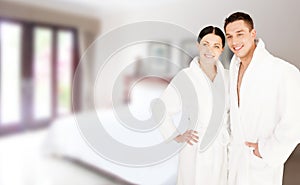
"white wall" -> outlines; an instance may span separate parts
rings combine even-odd
[[[146,7],[139,9],[135,8],[121,14],[114,13],[114,19],[117,20],[116,16],[121,18],[119,22],[115,22],[109,27],[116,27],[125,24],[139,21],[150,20],[164,21],[176,24],[185,28],[196,34],[204,25],[212,24],[223,28],[224,19],[232,12],[239,10],[248,12],[253,18],[259,37],[262,37],[265,42],[268,49],[273,53],[288,60],[296,65],[300,68],[300,61],[298,61],[300,54],[298,51],[297,46],[300,40],[298,34],[300,27],[300,12],[298,9],[300,3],[296,0],[266,0],[262,1],[258,0],[245,1],[235,0],[228,0],[224,1],[216,0],[211,0],[207,1],[201,0],[181,0],[174,3],[159,5],[156,7]],[[106,20],[102,18],[103,24],[105,24]],[[104,31],[106,31],[104,26]]]

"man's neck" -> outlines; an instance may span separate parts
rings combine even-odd
[[[247,68],[251,61],[253,57],[255,49],[256,49],[256,44],[254,43],[253,47],[251,49],[247,55],[248,56],[246,56],[242,58],[240,58],[241,60],[241,64],[246,68]]]

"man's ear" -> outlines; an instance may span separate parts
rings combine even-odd
[[[256,30],[254,29],[252,29],[251,32],[250,32],[252,37],[255,38],[256,38]]]

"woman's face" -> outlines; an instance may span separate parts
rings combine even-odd
[[[210,34],[205,35],[197,45],[199,51],[200,61],[204,63],[216,63],[223,50],[221,37],[212,33]]]

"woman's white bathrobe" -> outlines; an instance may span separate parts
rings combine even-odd
[[[284,164],[287,159],[299,141],[300,131],[300,74],[297,68],[280,59],[273,56],[266,50],[263,42],[259,40],[252,59],[243,77],[240,89],[240,105],[238,108],[237,95],[237,80],[240,61],[235,55],[232,59],[230,67],[230,111],[232,142],[230,146],[229,165],[229,185],[278,185],[282,184],[282,180]],[[245,146],[245,141],[254,142],[258,142],[261,159],[255,156],[251,148]]]
[[[198,116],[198,123],[195,129],[199,134],[199,143],[192,146],[186,144],[180,152],[179,157],[178,175],[177,184],[180,185],[225,185],[227,181],[227,148],[229,137],[227,130],[227,119],[228,101],[224,112],[225,112],[221,130],[212,145],[205,151],[201,153],[199,151],[201,140],[209,123],[210,117],[212,113],[212,91],[211,86],[212,84],[199,66],[198,61],[198,56],[191,63],[189,67],[184,69],[178,73],[185,73],[193,83],[198,97],[189,97],[196,101],[198,99],[199,107]],[[180,111],[180,101],[172,85],[169,85],[161,97],[167,108],[167,118],[164,123],[160,127],[160,129],[165,138],[168,138],[176,132],[180,133],[173,123],[171,116]],[[219,60],[217,63],[217,69],[218,73],[215,80],[218,78],[224,80],[225,86],[226,88],[219,93],[225,92],[225,97],[228,97],[227,90],[228,73],[223,67]]]

